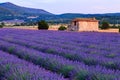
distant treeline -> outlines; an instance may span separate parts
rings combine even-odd
[[[89,18],[94,17],[99,20],[100,24],[104,21],[106,21],[110,23],[111,24],[120,24],[120,13],[116,14],[118,13],[115,13],[111,14],[69,14],[55,15],[40,15],[36,18],[31,19],[27,17],[32,16],[30,15],[24,15],[20,16],[8,15],[0,15],[0,21],[8,20],[12,20],[16,19],[23,20],[27,23],[31,23],[31,22],[35,23],[41,20],[46,20],[48,23],[53,24],[65,23],[68,24],[70,23],[72,19],[77,18]]]

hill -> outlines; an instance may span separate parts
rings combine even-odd
[[[0,6],[0,11],[1,13],[0,14],[2,14],[6,13],[10,15],[42,15],[40,14],[44,15],[42,14],[47,15],[53,15],[53,14],[42,9],[40,9],[29,8],[18,6],[12,3],[8,2],[4,3],[1,3]]]
[[[84,18],[94,17],[101,21],[105,20],[113,24],[117,24],[119,23],[120,25],[120,13],[113,13],[97,14],[90,14],[74,13],[68,13],[56,15],[47,11],[46,11],[42,9],[38,9],[30,8],[19,6],[9,2],[5,2],[7,3],[0,3],[0,21],[7,20],[11,20],[15,19],[24,20],[26,22],[34,21],[35,22],[39,20],[47,20],[48,22],[55,23],[68,23],[74,18],[79,18],[77,17]]]

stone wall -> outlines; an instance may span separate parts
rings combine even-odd
[[[80,21],[79,24],[79,31],[98,31],[98,22],[92,22]]]
[[[98,32],[115,32],[116,33],[117,32],[118,34],[119,30],[120,29],[111,29],[103,30],[99,29]]]

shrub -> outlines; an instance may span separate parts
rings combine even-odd
[[[101,29],[106,29],[110,28],[109,23],[107,21],[103,21],[102,24]]]
[[[3,23],[2,23],[0,24],[0,28],[2,28],[6,25]]]
[[[3,28],[3,25],[0,24],[0,28]]]
[[[64,26],[61,26],[57,29],[60,30],[65,30],[68,29]]]
[[[48,29],[49,27],[49,26],[46,21],[42,20],[38,22],[38,29]]]
[[[118,26],[119,30],[119,34],[120,32],[120,26]]]

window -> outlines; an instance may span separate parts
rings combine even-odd
[[[74,21],[74,26],[78,25],[77,24],[77,21]]]

